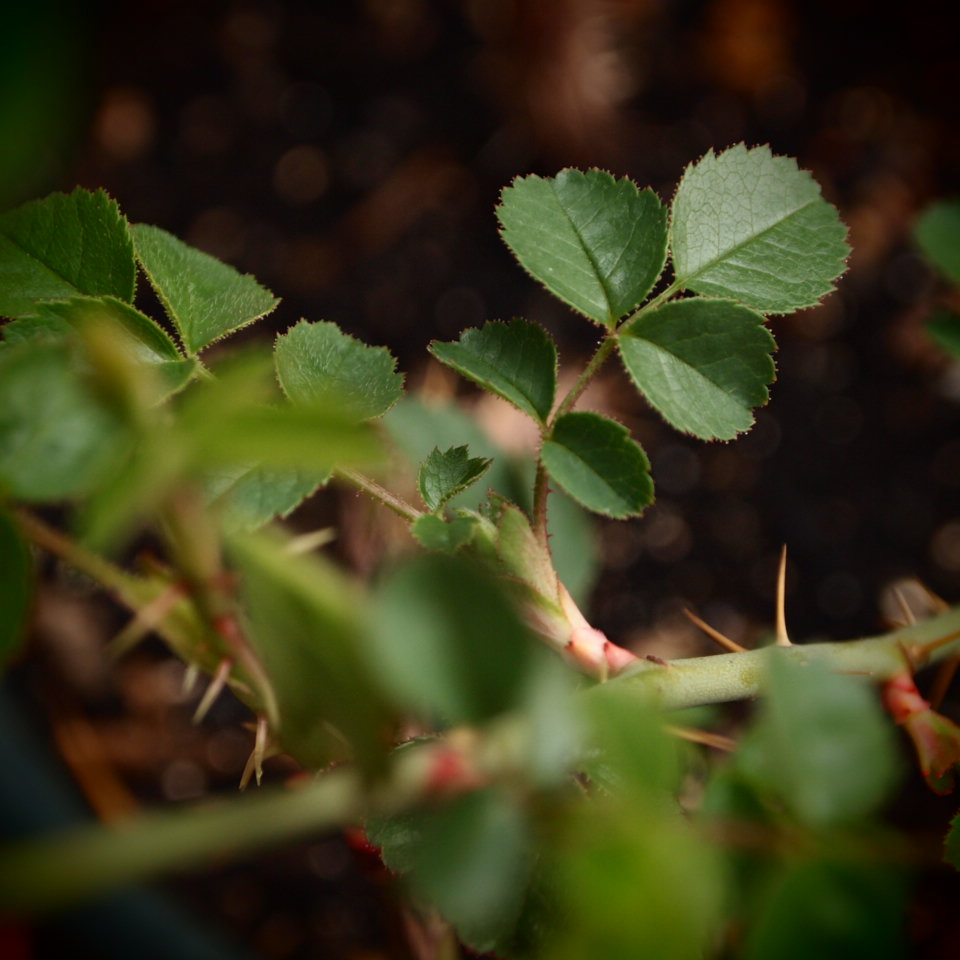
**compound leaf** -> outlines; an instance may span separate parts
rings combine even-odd
[[[440,451],[436,446],[420,467],[418,485],[424,502],[431,511],[438,511],[452,498],[472,485],[489,469],[493,460],[485,458],[469,458],[467,445],[463,445]]]
[[[432,342],[430,352],[439,360],[465,377],[503,398],[542,424],[546,421],[554,402],[557,374],[557,352],[555,343],[546,331],[537,324],[518,318],[506,323],[494,321],[486,323],[483,328],[465,330],[457,342]]]
[[[654,408],[675,428],[705,439],[730,439],[753,426],[753,409],[768,402],[767,384],[776,376],[771,354],[776,345],[761,315],[733,301],[691,298],[670,302],[640,317],[619,337],[619,351],[632,380]]]
[[[664,267],[666,252],[666,212],[651,189],[639,190],[629,178],[616,179],[604,171],[564,169],[552,179],[530,176],[519,178],[503,191],[497,212],[503,238],[523,267],[551,292],[594,321],[610,327],[644,300]]]
[[[764,313],[786,313],[815,304],[834,288],[834,281],[843,273],[849,249],[845,241],[846,229],[833,206],[822,198],[819,185],[808,172],[800,170],[793,158],[775,157],[767,146],[750,149],[741,144],[717,155],[710,151],[698,162],[687,167],[674,199],[671,218],[671,247],[676,280],[680,287],[708,295],[734,298]]]
[[[541,456],[550,477],[580,504],[596,512],[618,518],[637,516],[653,501],[653,487],[646,455],[621,424],[591,412],[572,412],[558,418],[550,436],[543,444]]]
[[[201,251],[188,245],[171,234],[155,226],[136,224],[131,226],[139,262],[175,327],[188,354],[194,356],[212,343],[248,325],[272,311],[279,301],[251,276],[241,274],[232,267]]]
[[[112,296],[127,302],[133,300],[136,272],[132,243],[127,222],[115,202],[102,190],[91,192],[78,188],[69,194],[55,193],[0,215],[0,316],[17,317],[32,313],[36,301],[69,298],[76,295]]]
[[[402,395],[404,375],[396,372],[396,361],[386,348],[369,346],[343,332],[333,322],[310,322],[303,320],[277,338],[274,353],[277,375],[286,394],[295,403],[321,402],[333,397],[359,420],[375,419],[388,411]]]

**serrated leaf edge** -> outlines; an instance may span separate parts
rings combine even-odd
[[[367,350],[381,351],[391,358],[392,364],[391,374],[400,377],[399,391],[397,395],[382,412],[374,416],[366,418],[360,422],[366,422],[379,419],[384,416],[403,398],[406,378],[405,372],[398,370],[398,361],[388,347],[380,345],[372,345],[344,331],[337,322],[324,320],[314,321],[301,317],[296,323],[275,336],[272,351],[274,359],[273,365],[274,377],[284,396],[290,403],[296,403],[289,395],[281,377],[276,361],[276,349],[281,340],[287,337],[297,328],[303,324],[312,325],[318,325],[325,324],[333,326],[342,336],[356,343]]]
[[[615,329],[619,320],[633,312],[643,301],[635,304],[623,314],[614,317],[611,310],[610,297],[601,272],[583,241],[579,231],[570,219],[562,205],[558,205],[571,226],[584,253],[600,282],[607,308],[607,320],[602,320],[587,313],[564,297],[550,289],[523,264],[506,238],[507,229],[501,219],[499,210],[505,205],[505,195],[522,181],[537,180],[551,183],[551,188],[557,177],[565,173],[579,175],[584,181],[589,173],[595,173],[607,178],[614,184],[624,181],[632,186],[637,197],[648,189],[663,209],[663,201],[650,186],[642,188],[629,176],[618,177],[608,170],[594,166],[584,170],[571,166],[561,168],[553,177],[542,177],[536,174],[520,175],[515,177],[501,191],[494,210],[499,226],[498,232],[516,262],[537,284],[577,313],[597,325],[609,330]],[[662,276],[670,246],[668,240],[660,270],[653,284]]]
[[[486,320],[482,327],[470,327],[462,330],[457,341],[442,341],[434,338],[428,345],[428,351],[439,362],[453,369],[463,377],[504,400],[525,415],[529,416],[542,426],[546,426],[549,418],[550,409],[545,417],[541,417],[538,412],[532,414],[530,410],[525,409],[492,385],[474,376],[460,367],[456,366],[437,356],[434,351],[434,345],[462,344],[464,335],[472,330],[481,333],[489,327],[495,325],[510,329],[512,325],[519,324],[536,328],[542,332],[553,349],[552,373],[553,377],[553,397],[551,401],[551,410],[556,401],[556,390],[559,371],[559,357],[556,343],[549,331],[540,323],[517,316],[508,321],[498,320]],[[523,395],[526,399],[526,391],[518,390]],[[530,402],[530,409],[535,410],[534,404]]]
[[[819,305],[828,296],[836,290],[835,282],[846,272],[852,251],[849,241],[849,227],[839,216],[836,206],[824,197],[820,183],[809,170],[801,166],[794,157],[774,153],[769,144],[759,144],[752,147],[741,141],[717,152],[711,147],[697,159],[686,165],[675,189],[669,205],[668,218],[668,252],[670,262],[674,269],[673,246],[674,208],[677,196],[689,172],[708,157],[719,158],[740,147],[748,153],[757,150],[765,150],[771,158],[789,161],[799,173],[806,175],[818,187],[818,198],[792,212],[785,218],[765,229],[710,263],[691,276],[694,280],[707,270],[728,257],[740,247],[757,239],[815,203],[822,201],[837,212],[837,221],[844,229],[843,242],[847,249],[846,255],[841,258],[839,270],[827,281],[832,287],[817,299],[796,306],[787,311],[763,311],[764,316],[784,316]],[[682,279],[674,277],[679,289],[692,290],[689,284],[690,277]],[[734,300],[738,303],[756,310],[748,301]]]
[[[127,226],[132,238],[136,262],[163,307],[175,330],[183,351],[188,358],[197,359],[203,351],[257,322],[275,311],[282,302],[282,298],[278,297],[252,274],[242,272],[231,264],[183,240],[175,234],[154,224],[132,224]],[[128,228],[136,226],[147,226],[164,232],[188,248],[232,269],[241,277],[251,280],[268,293],[274,302],[262,312],[245,320],[240,324],[212,339],[193,352],[186,342],[180,317],[175,312],[141,257],[135,233]]]
[[[592,512],[615,519],[626,519],[639,516],[656,502],[656,490],[652,474],[650,459],[643,447],[633,436],[629,428],[618,419],[613,416],[595,411],[578,409],[566,412],[552,423],[550,435],[544,438],[544,443],[552,441],[553,432],[558,422],[567,417],[588,414],[613,424],[620,428],[627,439],[635,445],[643,456],[647,466],[647,474],[650,479],[651,491],[651,499],[639,512],[615,513],[599,510],[585,504],[553,476],[544,463],[544,467],[551,479],[561,487],[568,497],[581,507]]]

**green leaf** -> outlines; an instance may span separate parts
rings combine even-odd
[[[769,687],[757,723],[744,738],[736,761],[754,786],[779,799],[802,823],[819,827],[858,823],[876,811],[893,788],[898,770],[892,730],[873,689],[859,678],[833,673],[824,663],[800,664],[781,656],[772,648],[769,659]]]
[[[517,705],[523,693],[534,654],[534,641],[500,586],[489,578],[480,566],[459,556],[426,555],[394,571],[379,588],[375,606],[375,627],[371,635],[371,655],[383,683],[405,707],[425,716],[439,716],[451,723],[481,721]]]
[[[279,301],[251,276],[241,274],[232,267],[188,245],[162,229],[144,224],[131,225],[139,262],[175,327],[188,354],[194,356],[212,343],[244,327],[271,312]]]
[[[363,655],[367,604],[359,588],[315,554],[292,554],[284,549],[283,541],[262,535],[232,537],[226,546],[231,565],[241,576],[240,591],[250,623],[249,637],[275,695],[280,742],[302,762],[321,766],[342,755],[342,738],[346,738],[360,760],[376,766],[383,758],[383,729],[388,717],[386,702]],[[341,737],[331,736],[328,724],[335,727]]]
[[[730,439],[753,426],[753,409],[768,401],[767,385],[776,377],[771,353],[776,347],[761,315],[733,301],[691,298],[670,302],[642,316],[619,336],[618,349],[631,378],[653,407],[675,428],[705,439]]]
[[[933,203],[924,210],[917,222],[914,231],[915,238],[922,251],[934,266],[949,280],[956,284],[960,284],[960,200],[955,199]]]
[[[897,960],[910,954],[905,938],[905,881],[899,873],[880,863],[866,865],[809,860],[789,865],[767,883],[758,919],[748,931],[743,956],[745,960],[808,960],[812,957],[843,957],[852,960]]]
[[[4,338],[9,342],[17,342],[36,336],[68,335],[73,329],[81,332],[99,324],[108,331],[117,330],[113,342],[135,363],[147,365],[156,376],[155,399],[160,400],[183,388],[195,375],[197,368],[196,361],[184,358],[168,335],[148,317],[128,304],[111,297],[95,298],[78,297],[63,301],[38,303],[33,315],[12,322],[4,328]]]
[[[680,753],[677,740],[667,733],[662,715],[648,702],[634,692],[615,688],[606,687],[584,702],[591,744],[584,754],[582,769],[593,781],[615,792],[635,792],[640,795],[661,791],[673,793],[678,789],[681,777]]]
[[[396,372],[396,361],[386,348],[369,346],[342,332],[335,323],[301,321],[282,335],[278,336],[275,346],[275,361],[278,378],[287,396],[295,403],[321,402],[333,396],[359,420],[364,420],[382,416],[402,396],[404,375]]]
[[[618,518],[639,515],[653,500],[653,486],[649,472],[649,462],[641,447],[631,439],[626,428],[611,420],[591,412],[572,412],[558,418],[550,436],[543,444],[542,460],[551,478],[579,503],[595,512]]]
[[[117,468],[130,443],[127,430],[119,415],[103,403],[88,380],[84,364],[69,344],[46,341],[16,345],[0,350],[0,490],[27,501],[53,501],[83,496]]]
[[[611,328],[645,299],[664,267],[666,252],[666,211],[650,188],[640,191],[628,177],[617,180],[604,171],[566,169],[548,180],[537,176],[519,178],[503,191],[497,212],[504,239],[523,267],[551,292],[594,321]]]
[[[547,847],[544,873],[551,878],[556,900],[548,929],[546,949],[536,955],[558,960],[583,960],[589,958],[655,958],[659,960],[691,960],[714,955],[710,946],[717,943],[725,888],[723,871],[715,847],[693,832],[676,809],[640,801],[633,790],[629,799],[592,798],[592,803],[576,805],[563,829]]]
[[[384,863],[391,869],[403,874],[412,893],[419,899],[433,905],[474,951],[487,952],[513,930],[534,861],[526,814],[516,802],[499,791],[488,789],[461,796],[439,810],[368,822],[367,833],[372,842],[379,846]]]
[[[447,521],[435,514],[426,514],[419,517],[411,526],[411,533],[424,548],[441,553],[453,553],[472,539],[478,519],[468,516],[458,517],[451,521]]]
[[[849,249],[845,241],[846,230],[835,209],[821,197],[820,187],[808,172],[800,170],[793,159],[773,156],[768,146],[749,149],[741,144],[715,156],[712,150],[685,171],[673,203],[671,219],[671,245],[676,282],[680,288],[738,300],[763,313],[786,313],[816,304],[834,288],[834,281],[843,273]]]
[[[23,629],[30,603],[32,563],[30,553],[10,515],[5,511],[0,511],[0,566],[4,574],[0,578],[0,667],[4,666],[18,650],[23,636]]]
[[[133,300],[136,269],[128,226],[116,203],[102,190],[93,193],[79,188],[69,194],[55,193],[43,199],[30,202],[0,216],[0,316],[17,317],[32,313],[36,301],[66,299],[76,295],[111,296],[127,302]]]
[[[248,356],[235,355],[218,368],[218,379],[201,384],[184,396],[180,407],[179,438],[189,445],[191,463],[204,466],[257,464],[263,467],[309,471],[325,478],[337,464],[352,465],[375,462],[381,455],[380,444],[371,426],[357,423],[353,412],[339,404],[334,396],[296,405],[288,403],[278,396],[270,360],[255,352]]]
[[[420,466],[418,484],[422,499],[430,511],[439,511],[451,498],[474,484],[490,467],[492,460],[485,458],[469,458],[468,446],[464,445],[441,451],[436,447]]]
[[[433,342],[429,349],[436,358],[465,377],[503,398],[542,424],[546,422],[554,401],[558,365],[556,345],[547,332],[537,324],[518,318],[506,323],[490,321],[482,329],[466,329],[456,342]]]
[[[226,530],[252,532],[276,518],[285,518],[329,479],[329,472],[324,475],[304,471],[267,469],[258,466],[248,467],[242,465],[217,471],[208,478],[204,485],[208,500],[213,507],[219,510],[221,522]]]
[[[954,357],[960,356],[960,315],[948,310],[938,310],[932,314],[925,324],[927,333],[936,344],[943,350]]]

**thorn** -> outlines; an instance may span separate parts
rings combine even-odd
[[[691,742],[709,746],[719,750],[731,752],[735,751],[737,747],[737,741],[726,736],[694,728],[668,725],[666,729],[668,733]]]
[[[787,548],[785,543],[782,548],[779,566],[777,585],[776,614],[776,646],[792,646],[787,632],[785,616],[785,594],[786,572]]]
[[[916,618],[906,599],[906,598],[899,586],[893,585],[892,591],[904,618],[905,625],[912,625],[916,623]]]
[[[232,660],[224,658],[220,663],[192,718],[193,724],[199,724],[203,719],[217,697],[222,691],[229,677],[233,664]]]
[[[191,662],[187,664],[184,673],[182,683],[182,694],[185,696],[192,692],[198,680],[200,671],[196,664]]]
[[[254,747],[248,759],[241,777],[239,788],[242,792],[248,786],[251,776],[255,776],[257,786],[261,786],[262,778],[262,764],[267,750],[268,722],[266,716],[260,715],[257,720]]]
[[[684,608],[683,613],[698,627],[720,646],[731,652],[748,652],[746,648],[727,637],[704,621],[688,609]]]
[[[336,540],[337,534],[335,528],[327,527],[299,535],[291,539],[284,547],[285,552],[291,555],[298,555],[311,552]]]
[[[132,618],[117,635],[113,637],[108,646],[110,657],[118,658],[130,650],[160,624],[185,594],[183,585],[175,582],[153,599],[138,609]]]
[[[960,637],[960,629],[928,643],[917,645],[913,647],[911,652],[917,656],[922,664],[933,650],[952,642]]]

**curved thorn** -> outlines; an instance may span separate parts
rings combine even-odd
[[[776,646],[792,646],[787,632],[785,616],[785,595],[787,548],[785,543],[782,548],[778,572],[776,610]]]

